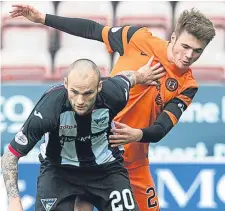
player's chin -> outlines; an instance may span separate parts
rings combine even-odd
[[[184,69],[188,69],[190,65],[185,64],[181,62],[178,62],[180,63],[176,64],[177,67],[182,70]]]
[[[83,116],[87,114],[87,110],[86,109],[84,110],[79,109],[75,109],[75,111],[79,116]]]

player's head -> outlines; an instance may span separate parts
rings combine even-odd
[[[171,39],[172,51],[173,61],[178,67],[182,69],[186,69],[200,57],[208,43],[214,38],[215,34],[215,30],[211,21],[207,18],[200,12],[194,9],[189,10],[191,11],[186,10],[181,14],[176,25],[175,30],[172,34]]]
[[[90,112],[91,112],[94,106],[98,92],[100,92],[102,85],[100,81],[100,74],[99,70],[97,66],[93,61],[86,59],[80,59],[71,64],[67,71],[67,73],[64,79],[64,84],[68,92],[68,98],[74,111],[79,115],[85,115]]]

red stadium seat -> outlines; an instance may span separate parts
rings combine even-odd
[[[3,49],[1,52],[2,57],[1,70],[1,78],[3,82],[20,81],[42,81],[47,79],[51,77],[51,73],[52,63],[50,54],[47,52],[38,53],[27,51],[20,51],[22,50],[16,51],[10,51],[12,50]]]
[[[99,66],[102,78],[108,76],[110,71],[111,71],[111,61],[110,56],[107,52],[104,46],[102,46],[102,50],[98,49],[98,51],[84,50],[76,50],[65,48],[61,48],[56,54],[55,59],[55,63],[54,67],[55,71],[55,79],[60,80],[62,80],[65,75],[65,73],[70,64],[74,62],[75,60],[85,58],[89,59],[93,61]]]
[[[13,50],[15,49],[20,50],[29,49],[32,51],[45,51],[49,49],[50,38],[48,32],[45,28],[41,27],[32,26],[30,27],[6,27],[2,36],[3,46],[4,49],[9,49]]]
[[[201,56],[191,67],[193,71],[193,74],[195,78],[198,82],[217,83],[224,83],[225,81],[225,52],[221,52],[213,53],[213,56],[212,53],[205,51]]]
[[[22,17],[11,18],[9,13],[12,9],[12,4],[28,4],[33,6],[41,12],[46,13],[54,14],[54,6],[51,1],[47,2],[20,2],[6,1],[2,3],[2,47],[5,48],[16,49],[14,48],[22,49],[28,46],[33,47],[34,49],[38,48],[39,49],[49,49],[49,37],[53,31],[52,29],[39,24],[35,24]]]
[[[118,5],[116,9],[116,25],[119,26],[127,25],[144,26],[148,27],[155,37],[156,36],[157,36],[163,39],[167,39],[170,32],[171,32],[172,14],[172,8],[170,2],[164,1],[158,1],[153,2],[149,1],[121,1]]]
[[[83,18],[90,19],[98,22],[104,25],[112,25],[113,15],[113,8],[111,2],[103,1],[96,1],[90,2],[84,1],[74,1],[66,2],[68,1],[63,1],[58,5],[58,9],[57,14],[60,16],[70,17]],[[71,48],[72,46],[76,48],[76,49],[83,48],[87,48],[87,50],[96,49],[98,49],[99,43],[100,42],[89,40],[84,40],[80,38],[66,34],[61,32],[60,35],[60,41],[61,47],[67,47]]]

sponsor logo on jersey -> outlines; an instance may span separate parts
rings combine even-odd
[[[116,32],[122,28],[123,27],[113,27],[112,29],[111,27],[111,32],[115,33]]]
[[[94,119],[94,120],[97,125],[102,124],[106,121],[104,120],[108,120],[107,119],[106,115],[105,117],[103,117],[99,119]]]
[[[60,124],[59,129],[70,129],[77,128],[77,125],[61,125]]]
[[[184,111],[184,104],[180,103],[179,102],[178,106],[183,114]]]
[[[27,145],[28,144],[28,140],[26,136],[24,135],[22,131],[20,131],[16,134],[15,138],[15,142],[16,142],[21,145]]]
[[[141,52],[141,55],[146,56],[147,56],[147,54],[143,52]]]

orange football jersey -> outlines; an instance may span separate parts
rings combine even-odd
[[[102,36],[103,40],[106,45],[109,52],[117,51],[121,54],[111,73],[111,77],[125,70],[138,70],[139,68],[147,63],[150,57],[154,55],[154,60],[152,65],[159,62],[163,65],[166,71],[166,75],[157,82],[159,82],[158,86],[149,86],[137,85],[130,90],[130,97],[127,105],[117,116],[115,120],[126,124],[135,128],[144,128],[152,125],[156,120],[158,115],[162,112],[166,112],[175,126],[178,120],[177,114],[169,110],[165,110],[164,106],[173,99],[179,99],[187,106],[190,104],[196,92],[197,84],[194,78],[193,79],[191,68],[183,74],[176,66],[176,65],[168,61],[167,54],[167,50],[168,42],[153,36],[146,28],[142,28],[126,26],[122,28],[112,28],[105,26],[102,32]],[[133,143],[131,144],[125,145],[125,152],[124,156],[125,162],[131,168],[147,164],[148,162],[148,151],[149,143]],[[180,109],[182,110],[182,104]]]

